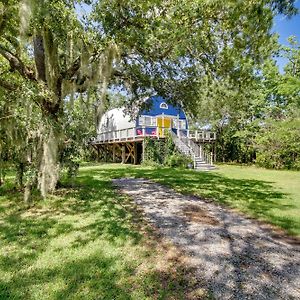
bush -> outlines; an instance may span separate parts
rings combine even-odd
[[[164,140],[156,140],[149,138],[145,138],[145,149],[143,165],[151,166],[155,166],[164,165],[171,167],[187,167],[188,164],[192,162],[191,159],[186,156],[179,153],[175,148],[175,146],[171,136],[167,135]]]
[[[173,153],[173,154],[167,157],[165,161],[165,165],[166,165],[170,167],[187,167],[188,165],[188,164],[192,163],[192,160],[188,157],[179,153]]]
[[[257,152],[256,159],[256,163],[261,166],[268,168],[281,169],[300,169],[300,119],[293,119],[295,120],[273,121],[269,121],[265,125],[256,139]]]

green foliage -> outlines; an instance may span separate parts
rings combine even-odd
[[[156,91],[161,95],[166,96],[173,101],[182,103],[187,111],[194,114],[201,112],[206,107],[205,102],[209,102],[209,107],[214,107],[215,100],[213,95],[226,92],[228,97],[246,92],[261,62],[270,56],[274,37],[270,32],[272,25],[273,16],[279,12],[289,15],[295,14],[294,1],[246,1],[242,2],[232,1],[149,1],[139,0],[131,1],[106,0],[95,2],[94,9],[91,18],[94,23],[100,24],[107,37],[114,40],[119,47],[121,53],[120,68],[124,75],[118,77],[118,84],[124,87],[135,101],[138,96]]]
[[[249,124],[235,124],[232,122],[221,128],[217,134],[217,161],[226,162],[249,163],[253,163],[253,159],[255,158],[255,154],[254,139],[256,134],[259,127],[255,121]]]
[[[164,165],[174,167],[187,167],[188,164],[192,162],[190,161],[192,160],[178,152],[173,141],[171,135],[167,134],[164,140],[160,139],[153,139],[149,138],[149,137],[145,139],[145,148],[143,165],[152,166],[159,166]]]
[[[289,47],[282,47],[274,40],[272,46],[274,55],[277,54],[288,59],[288,63],[283,74],[279,70],[274,59],[266,59],[263,65],[257,67],[262,70],[255,74],[241,86],[236,84],[232,86],[230,82],[224,81],[218,84],[214,83],[204,82],[208,89],[211,84],[213,91],[209,92],[206,98],[199,98],[200,103],[197,114],[200,122],[204,123],[208,122],[217,133],[217,160],[222,162],[257,163],[266,167],[275,168],[298,168],[296,163],[291,162],[290,160],[297,160],[292,152],[297,150],[292,150],[296,144],[290,135],[298,136],[291,119],[299,120],[300,112],[300,90],[299,85],[300,63],[300,56],[299,45],[295,37],[291,37]],[[276,153],[270,154],[272,148]],[[270,146],[277,143],[278,147]],[[283,125],[281,130],[279,124]],[[291,155],[291,159],[286,158]]]
[[[165,155],[163,150],[164,150],[164,140],[152,139],[150,137],[146,137],[144,143],[145,147],[144,148],[144,159],[142,163],[148,165],[158,165],[163,163],[164,157]]]
[[[9,93],[6,92],[0,88],[0,167],[2,175],[12,168],[17,169],[16,183],[18,187],[23,187],[23,179],[26,173],[32,173],[32,168],[37,168],[36,161],[38,154],[39,139],[41,131],[41,127],[44,119],[38,108],[32,103],[37,99],[38,95],[35,94],[36,90],[35,84],[31,84],[25,80],[22,80],[17,74],[9,75],[10,84],[14,85],[18,83],[23,85],[23,90],[21,91],[17,89]],[[1,57],[0,59],[0,66],[1,64]]]
[[[199,283],[192,279],[193,273],[176,259],[175,250],[156,237],[137,211],[133,202],[117,193],[110,183],[109,174],[98,168],[99,172],[86,168],[81,170],[78,178],[71,189],[69,180],[54,194],[43,201],[35,201],[35,205],[29,208],[23,206],[21,193],[10,188],[9,181],[4,187],[0,187],[0,259],[1,263],[0,274],[0,299],[23,299],[29,300],[52,299],[84,299],[88,300],[103,299],[130,299],[134,300],[149,299],[184,299],[187,294],[195,289],[199,289]]]
[[[257,154],[256,161],[258,165],[269,168],[282,169],[295,169],[300,170],[300,119],[291,120],[275,121],[270,120],[262,127],[261,132],[256,136]]]
[[[185,168],[189,165],[193,166],[192,160],[188,157],[182,154],[177,152],[174,153],[165,158],[165,162],[163,163],[167,166],[172,167],[178,167]]]
[[[109,86],[127,90],[130,100],[126,103],[135,111],[143,96],[155,91],[173,101],[182,103],[188,112],[195,115],[207,107],[217,108],[214,113],[206,115],[206,120],[210,118],[234,120],[249,108],[249,99],[257,98],[247,91],[253,92],[256,86],[255,75],[262,61],[271,56],[274,37],[270,32],[273,18],[278,12],[290,16],[295,13],[294,1],[265,0],[251,1],[181,1],[171,0],[153,1],[136,0],[132,1],[106,0],[101,1],[31,0],[0,0],[0,101],[5,103],[6,107],[0,117],[7,114],[9,103],[7,92],[14,94],[13,99],[20,99],[18,108],[15,104],[9,112],[20,112],[22,122],[16,122],[18,137],[1,133],[2,145],[0,156],[11,157],[18,155],[20,163],[25,162],[35,169],[42,195],[54,189],[59,163],[74,161],[87,156],[83,142],[88,134],[93,135],[90,125],[91,116],[85,108],[72,110],[74,100],[79,99],[78,94],[84,94],[88,110],[95,111],[95,119],[99,120],[107,102],[106,92]],[[163,146],[159,145],[151,155],[151,160],[163,163],[167,154]],[[90,5],[91,11],[89,15],[79,16],[74,5],[83,3]],[[287,84],[279,89],[287,95],[296,81],[286,78]],[[123,99],[112,99],[112,103],[119,104]],[[14,146],[23,140],[22,147]],[[10,138],[10,147],[4,146]],[[82,116],[88,117],[85,124]],[[26,117],[32,124],[25,123]],[[30,133],[23,128],[31,128]],[[93,92],[95,97],[89,97]]]

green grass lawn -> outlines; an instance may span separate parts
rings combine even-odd
[[[209,292],[205,291],[204,283],[195,281],[192,270],[184,266],[180,253],[160,239],[142,220],[138,211],[131,200],[118,194],[111,184],[111,179],[128,176],[149,178],[172,187],[181,192],[202,196],[230,206],[257,218],[265,220],[282,228],[292,235],[300,235],[300,173],[288,171],[271,171],[252,167],[220,166],[218,171],[206,172],[166,168],[155,168],[115,164],[87,165],[82,166],[74,187],[63,187],[45,201],[38,201],[30,208],[24,207],[21,193],[12,189],[10,184],[0,188],[0,299],[139,299],[188,299],[200,299],[209,297]]]
[[[100,174],[107,178],[113,178],[131,176],[149,178],[173,188],[182,193],[192,194],[211,199],[236,209],[258,219],[266,221],[283,229],[291,235],[300,236],[300,172],[292,171],[278,171],[246,166],[224,165],[219,165],[218,170],[207,172],[197,172],[190,170],[167,168],[156,168],[114,164],[108,164],[100,166],[86,166],[82,170],[85,174],[89,174],[92,179],[95,174]]]
[[[29,208],[24,207],[21,194],[13,190],[9,184],[0,188],[0,299],[108,299],[186,299],[186,295],[190,295],[190,299],[204,299],[209,295],[202,286],[202,282],[197,282],[192,276],[193,272],[184,266],[182,255],[174,248],[162,240],[145,224],[130,199],[121,196],[111,187],[110,172],[118,172],[117,168],[101,167],[82,169],[74,187],[66,187],[58,189],[57,193],[45,201],[39,200]],[[125,169],[119,171],[119,176]]]

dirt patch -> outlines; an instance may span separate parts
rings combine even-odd
[[[219,221],[217,220],[209,214],[206,210],[201,208],[200,206],[194,205],[188,205],[183,208],[184,217],[185,216],[188,220],[189,222],[200,223],[202,223],[215,226],[219,224]]]

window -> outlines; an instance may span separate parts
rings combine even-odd
[[[139,125],[142,126],[156,126],[156,121],[155,117],[149,116],[140,116],[139,119]]]
[[[145,117],[143,116],[142,115],[139,119],[139,125],[145,125]]]
[[[178,128],[178,124],[177,119],[173,119],[173,128],[177,128],[176,129]]]
[[[180,129],[186,129],[186,121],[184,120],[173,119],[173,128]]]
[[[179,128],[182,129],[186,129],[186,121],[184,120],[179,120]]]
[[[155,118],[150,116],[145,118],[146,122],[145,125],[148,126],[155,126],[156,125]]]
[[[150,126],[151,124],[151,117],[147,117],[149,116],[145,117],[145,124],[146,126]]]
[[[160,108],[163,109],[168,109],[168,105],[164,102],[163,102],[160,104]]]

